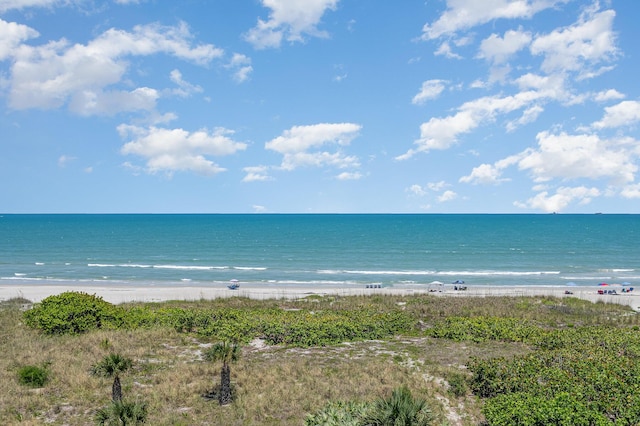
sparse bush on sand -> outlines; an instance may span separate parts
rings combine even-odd
[[[19,368],[18,373],[18,379],[21,384],[35,388],[39,388],[44,386],[49,380],[50,371],[47,364],[41,366],[33,365],[27,365]]]

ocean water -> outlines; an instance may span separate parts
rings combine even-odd
[[[449,283],[460,279],[469,285],[525,286],[530,285],[565,286],[570,283],[580,286],[594,286],[601,282],[640,284],[640,215],[287,215],[0,215],[0,284],[22,286],[64,282],[79,285],[160,286],[225,285],[232,279],[255,286],[301,286],[316,289],[380,284],[384,287],[411,288],[427,286],[434,281]]]

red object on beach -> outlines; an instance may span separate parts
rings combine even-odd
[[[598,285],[600,286],[608,286],[608,284],[604,282],[603,282]]]

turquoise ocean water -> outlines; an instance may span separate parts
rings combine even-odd
[[[433,281],[450,282],[463,279],[468,285],[505,285],[594,286],[601,282],[640,284],[640,215],[226,215],[6,215],[0,215],[0,284],[22,286],[65,282],[79,285],[116,285],[155,286],[223,285],[234,279],[256,286],[302,286],[314,289],[361,286],[372,283],[402,288],[426,286]]]

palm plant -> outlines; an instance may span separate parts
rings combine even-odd
[[[232,401],[230,363],[238,360],[240,355],[240,347],[235,343],[225,341],[216,344],[207,350],[204,354],[206,360],[214,362],[222,361],[220,386],[218,394],[218,400],[221,406],[222,405],[230,404]]]
[[[147,404],[144,402],[132,402],[114,401],[108,406],[97,411],[95,418],[96,424],[103,426],[113,426],[136,425],[144,423],[146,421],[147,413]]]
[[[369,426],[429,426],[433,420],[433,416],[424,399],[414,399],[410,391],[406,386],[402,386],[393,390],[390,398],[386,399],[382,398],[376,401],[373,408],[364,416],[363,424]]]
[[[119,375],[132,367],[133,361],[129,358],[127,358],[119,354],[112,353],[106,356],[99,362],[93,366],[91,370],[92,374],[102,377],[113,377],[112,392],[112,400],[119,403],[122,399],[122,390]]]
[[[330,401],[323,408],[316,412],[306,416],[304,426],[362,426],[362,420],[370,408],[371,404],[366,402],[346,401]]]

